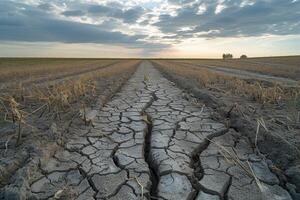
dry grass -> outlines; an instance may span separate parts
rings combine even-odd
[[[282,56],[278,57],[271,57],[253,58],[248,59],[251,61],[255,61],[265,63],[273,64],[277,65],[280,64],[290,66],[296,66],[300,67],[300,56]]]
[[[257,124],[255,140],[255,146],[257,149],[259,151],[257,143],[258,137],[260,131],[260,127],[262,127],[265,131],[266,133],[272,135],[270,136],[275,137],[279,138],[288,145],[292,148],[296,150],[295,151],[300,155],[300,149],[295,145],[290,142],[282,136],[279,134],[275,132],[270,131],[267,127],[265,122],[263,118],[262,117],[257,119]]]
[[[27,123],[27,119],[34,115],[38,115],[38,117],[42,117],[42,115],[51,113],[51,115],[55,118],[61,119],[61,114],[76,109],[79,113],[81,108],[74,108],[74,103],[85,105],[89,105],[91,100],[92,102],[100,92],[96,94],[97,88],[97,81],[127,72],[133,72],[138,62],[133,60],[131,61],[124,61],[121,63],[114,64],[106,68],[101,68],[98,70],[80,75],[75,78],[64,81],[60,81],[55,84],[45,84],[27,87],[27,88],[20,86],[19,87],[6,89],[0,96],[0,121],[3,120],[14,124],[17,128],[17,140],[16,145],[20,144],[22,132],[22,126],[31,126]]]
[[[219,59],[210,59],[180,60],[176,60],[176,62],[183,62],[187,63],[196,64],[200,66],[205,65],[221,67],[231,68],[250,71],[284,77],[290,78],[296,80],[300,80],[300,56],[292,56],[288,57],[273,57],[259,58],[237,59],[229,59],[225,60]]]
[[[279,158],[283,155],[294,155],[294,150],[299,155],[299,148],[295,142],[290,136],[298,131],[296,124],[299,123],[300,110],[300,87],[286,87],[276,84],[267,84],[257,81],[247,81],[216,73],[204,68],[196,67],[186,67],[187,65],[174,64],[174,62],[162,61],[155,61],[160,69],[170,75],[178,75],[173,77],[175,81],[178,80],[180,84],[184,86],[184,81],[197,80],[196,88],[201,87],[209,89],[209,94],[215,94],[216,100],[227,105],[218,104],[222,108],[216,108],[227,114],[235,110],[232,120],[227,123],[230,123],[238,118],[243,118],[243,127],[237,130],[243,135],[245,135],[250,142],[254,141],[252,146],[262,159],[265,159],[264,155],[260,153],[260,149],[269,156],[273,150],[273,145],[281,151],[276,154]],[[270,196],[269,188],[262,183],[253,169],[251,163],[247,160],[241,160],[238,155],[235,147],[227,145],[225,146],[212,139],[206,138],[210,143],[210,145],[215,145],[219,150],[220,155],[222,155],[227,162],[238,167],[249,177],[253,178],[259,189],[263,199]],[[279,113],[290,121],[281,120],[283,125],[277,126],[269,120],[274,119],[273,115]],[[282,173],[283,166],[276,162],[276,166],[272,166],[272,170]],[[237,104],[234,97],[240,96],[247,98],[238,98]],[[247,111],[249,105],[253,106],[251,112]],[[251,126],[256,118],[257,124],[255,131],[255,125]],[[230,124],[229,127],[237,128],[235,124]],[[285,142],[290,148],[282,147]],[[250,98],[258,103],[246,100]],[[292,107],[285,108],[289,103]],[[176,76],[185,78],[182,80]],[[208,91],[204,90],[200,91],[204,93]],[[249,128],[249,133],[247,133],[247,128]],[[270,148],[265,148],[265,146],[270,146]],[[296,117],[291,118],[292,114]],[[269,104],[264,106],[265,102]],[[291,125],[289,130],[288,125]]]
[[[225,146],[207,138],[206,138],[210,143],[211,144],[215,145],[219,150],[220,155],[224,158],[227,163],[237,167],[241,169],[244,173],[244,174],[250,178],[253,178],[258,187],[258,188],[260,191],[262,196],[266,195],[267,191],[265,190],[267,189],[261,182],[253,170],[249,160],[244,161],[240,159],[237,153],[237,151],[234,146],[226,147]],[[265,158],[261,155],[263,157],[260,157],[264,159]]]
[[[283,100],[294,101],[298,104],[300,92],[300,87],[294,88],[289,87],[289,88],[276,84],[271,86],[267,86],[258,81],[253,83],[237,78],[216,73],[203,68],[192,68],[184,67],[179,64],[170,63],[166,61],[155,61],[162,69],[167,71],[172,72],[178,75],[195,79],[204,87],[218,90],[224,92],[224,93],[229,92],[236,95],[240,95],[248,97],[252,99],[257,102],[264,103],[278,103]]]
[[[20,104],[11,96],[8,96],[4,97],[0,97],[1,104],[3,107],[5,111],[4,114],[4,120],[7,121],[8,121],[14,124],[17,124],[17,138],[16,145],[19,145],[21,141],[22,131],[22,125],[25,124],[24,118],[26,114],[27,113],[20,109]]]
[[[138,61],[125,61],[121,64],[115,64],[107,68],[99,69],[100,70],[84,74],[72,79],[61,82],[61,81],[56,84],[46,85],[39,86],[39,85],[28,88],[24,88],[23,86],[17,87],[6,91],[2,96],[10,97],[14,99],[19,102],[34,101],[42,102],[48,105],[49,108],[53,108],[55,110],[61,110],[69,106],[72,102],[77,101],[79,97],[90,94],[93,95],[95,94],[96,86],[95,80],[103,78],[113,76],[113,75],[132,70]]]
[[[72,73],[79,73],[86,70],[91,70],[96,69],[111,63],[115,62],[115,60],[107,60],[109,59],[104,60],[98,59],[67,59],[45,58],[0,58],[0,75],[1,79],[0,82],[5,83],[14,81],[35,80],[43,78],[47,78],[50,79],[59,76],[66,75]]]

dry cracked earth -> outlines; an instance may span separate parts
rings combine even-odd
[[[261,199],[284,200],[291,199],[289,193],[280,186],[280,182],[276,175],[271,172],[269,160],[256,153],[243,136],[211,118],[211,109],[191,102],[184,98],[183,92],[167,79],[147,61],[141,63],[137,70],[120,91],[99,111],[91,129],[79,129],[74,133],[74,137],[44,165],[39,165],[40,175],[30,186],[31,199],[56,199],[68,191],[70,199],[84,200],[89,199],[140,199],[183,200],[187,199],[204,200],[257,200]]]

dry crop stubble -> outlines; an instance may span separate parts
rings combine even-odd
[[[300,56],[287,56],[285,57],[270,57],[258,58],[236,59],[228,59],[224,60],[220,59],[189,59],[175,60],[175,62],[180,63],[186,63],[193,64],[199,66],[203,65],[204,66],[221,67],[230,68],[249,71],[261,73],[266,74],[270,74],[276,76],[280,76],[289,78],[300,81]]]
[[[167,71],[187,77],[192,77],[196,79],[203,87],[214,89],[221,91],[229,91],[233,94],[246,96],[260,103],[278,103],[282,100],[298,102],[299,101],[300,87],[284,87],[277,83],[269,85],[259,81],[250,82],[239,78],[224,75],[201,68],[192,68],[184,67],[179,64],[170,63],[166,61],[155,61],[162,69]]]
[[[46,78],[50,79],[54,77],[72,73],[76,72],[80,72],[88,70],[98,69],[112,63],[117,60],[102,59],[104,60],[98,59],[73,59],[41,58],[0,58],[0,70],[1,82],[6,83],[12,81],[20,82],[26,80],[36,80],[40,78]]]
[[[50,119],[55,119],[62,120],[62,114],[70,113],[70,111],[74,112],[75,109],[76,116],[83,116],[82,119],[86,125],[90,125],[90,119],[87,118],[86,114],[82,115],[82,111],[89,107],[101,93],[97,87],[97,81],[124,73],[132,73],[135,69],[138,63],[135,59],[130,61],[123,61],[120,63],[114,64],[106,68],[101,68],[97,70],[79,75],[74,78],[65,80],[60,80],[56,82],[37,84],[30,84],[26,87],[21,83],[19,84],[4,90],[0,97],[1,102],[0,106],[1,120],[4,122],[8,122],[16,126],[17,139],[16,143],[18,146],[21,142],[22,134],[22,127],[25,125],[34,129],[34,127],[27,122],[27,118],[34,117],[42,118],[44,115],[51,116]],[[76,105],[80,103],[80,107]]]
[[[273,118],[272,113],[266,113],[270,107],[273,109],[283,109],[282,115],[288,114],[285,117],[291,121],[285,126],[289,127],[289,123],[294,125],[291,129],[297,130],[297,124],[299,120],[300,101],[299,97],[300,91],[300,87],[286,87],[276,83],[269,83],[253,80],[249,81],[220,74],[198,67],[187,67],[174,62],[160,61],[153,61],[159,69],[181,86],[185,87],[194,87],[190,84],[185,85],[182,81],[190,81],[196,83],[191,80],[196,80],[197,84],[193,86],[202,88],[201,92],[206,92],[211,91],[218,96],[218,106],[225,103],[222,97],[227,96],[234,101],[229,103],[230,107],[225,106],[227,119],[229,123],[229,127],[246,135],[250,141],[254,140],[254,143],[251,142],[254,152],[262,158],[265,162],[271,157],[267,157],[269,152],[261,153],[261,145],[275,145],[286,143],[285,144],[290,147],[288,151],[279,153],[283,155],[290,154],[292,149],[299,157],[300,153],[298,146],[285,135],[286,132],[279,133],[274,131]],[[270,189],[263,184],[256,173],[248,160],[241,160],[237,154],[234,146],[225,146],[207,138],[210,143],[218,148],[220,154],[225,160],[225,161],[238,167],[249,177],[253,179],[257,186],[263,198],[272,198]],[[230,114],[235,117],[244,118],[246,122],[254,123],[254,127],[251,126],[250,134],[246,133],[241,129],[234,129],[237,127],[231,125]],[[276,163],[269,166],[272,171],[280,177],[284,174],[285,169]],[[261,138],[277,138],[282,142],[273,144],[268,141],[270,143],[264,144]],[[249,105],[253,106],[253,112],[250,116],[248,112],[244,113]],[[235,102],[233,96],[241,97],[242,100]],[[286,148],[275,147],[281,150],[287,150]],[[219,113],[223,109],[216,108]],[[258,139],[260,137],[260,146],[258,144]],[[282,124],[287,123],[283,120]],[[255,122],[257,126],[255,130]],[[278,129],[282,130],[282,126]],[[272,116],[270,120],[270,115]]]
[[[201,68],[191,68],[183,66],[176,64],[165,61],[155,61],[160,69],[167,72],[176,74],[181,76],[195,79],[199,83],[202,88],[206,88],[220,92],[224,94],[241,96],[258,103],[263,107],[269,105],[276,105],[280,106],[284,105],[288,111],[288,115],[280,116],[279,117],[284,119],[284,121],[288,121],[290,125],[291,124],[296,126],[300,120],[300,86],[296,87],[289,87],[283,86],[277,83],[267,83],[255,80],[253,81],[249,81],[234,77],[224,75]],[[278,119],[272,119],[286,125],[289,129],[289,127],[286,122],[283,122]],[[254,108],[254,111],[258,108]]]
[[[212,72],[206,69],[200,68],[190,68],[179,64],[181,63],[174,64],[174,62],[162,61],[154,61],[159,69],[168,74],[174,74],[180,77],[185,77],[191,80],[197,80],[199,86],[210,91],[215,91],[222,96],[234,96],[241,97],[243,100],[238,103],[234,102],[232,106],[226,108],[227,109],[227,117],[229,117],[233,111],[244,119],[256,125],[256,129],[253,127],[254,138],[256,151],[259,152],[257,141],[259,136],[266,137],[275,137],[280,139],[300,156],[299,148],[292,142],[287,139],[285,135],[281,135],[273,130],[277,125],[280,131],[282,127],[286,127],[286,131],[292,130],[296,130],[299,122],[300,110],[300,87],[286,87],[276,83],[266,83],[258,81],[248,81]],[[279,116],[273,116],[273,113],[266,113],[270,108],[275,109],[282,109],[285,111]],[[251,114],[243,112],[248,109],[244,106],[251,106],[252,109]],[[278,125],[279,117],[284,120],[280,120],[280,125]],[[267,126],[271,126],[271,131]]]

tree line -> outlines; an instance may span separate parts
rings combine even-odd
[[[222,55],[223,59],[232,59],[233,57],[233,55],[229,53],[225,53]],[[246,59],[247,57],[247,56],[243,54],[243,55],[240,56],[240,59]]]

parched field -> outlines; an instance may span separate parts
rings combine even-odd
[[[132,199],[241,200],[292,200],[299,199],[300,193],[300,89],[295,74],[299,73],[298,57],[285,57],[281,58],[257,58],[241,60],[167,60],[67,59],[0,59],[1,92],[0,101],[0,199],[104,199],[125,200]]]
[[[254,72],[262,74],[271,75],[279,77],[283,77],[291,79],[298,81],[300,80],[300,56],[289,56],[285,57],[272,57],[258,58],[236,59],[199,59],[195,60],[191,59],[185,60],[177,60],[175,62],[192,64],[193,66],[208,67],[212,67],[212,68],[216,67],[243,70]]]
[[[77,76],[75,75],[85,74],[89,72],[92,72],[109,65],[117,62],[117,60],[99,59],[66,59],[44,58],[41,59],[37,58],[2,58],[0,61],[0,66],[1,84],[5,85],[10,83],[15,84],[22,84],[42,82],[48,82],[52,80],[62,79]]]

